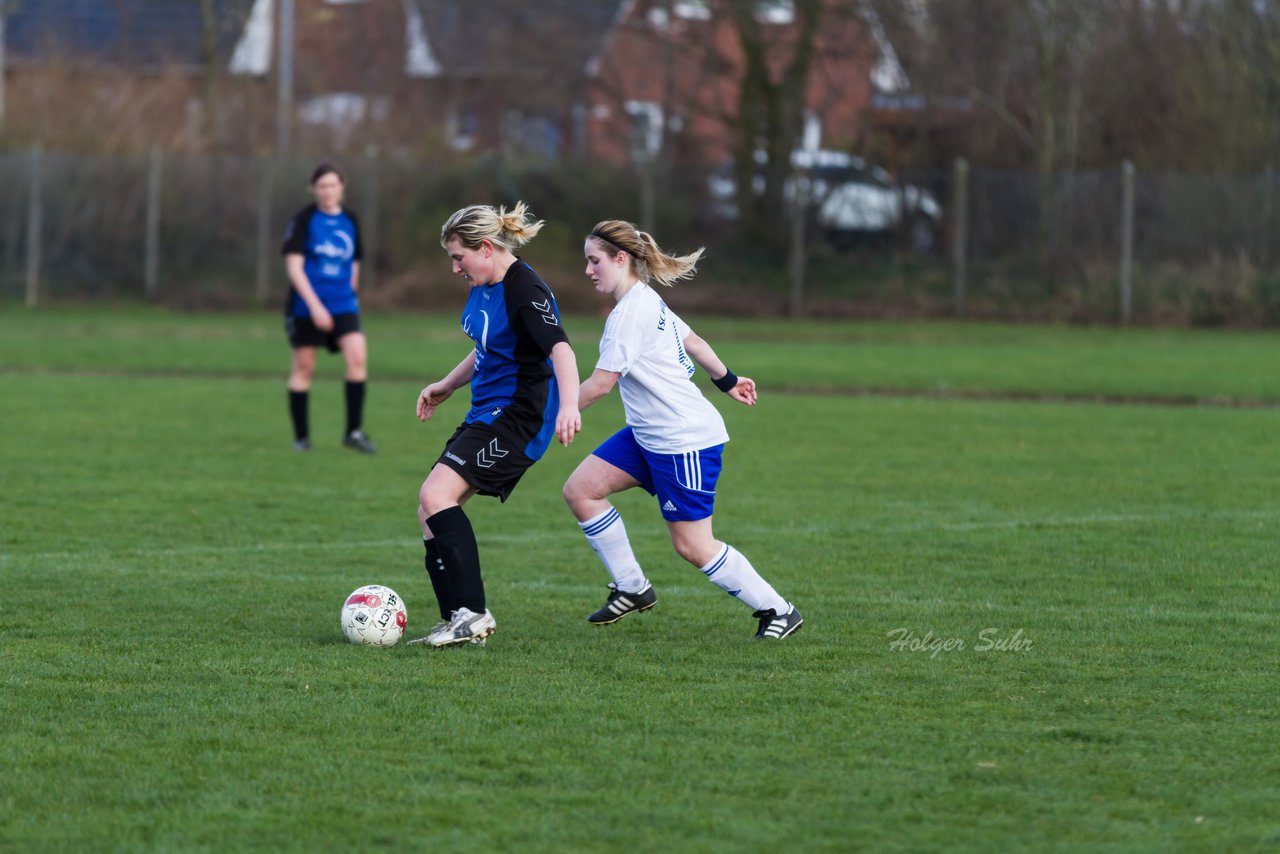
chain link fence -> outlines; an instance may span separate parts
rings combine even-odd
[[[439,226],[454,209],[473,202],[509,203],[522,198],[548,223],[532,250],[540,268],[571,276],[580,271],[582,237],[599,219],[620,217],[651,225],[661,243],[681,252],[702,245],[709,250],[698,284],[708,306],[771,312],[841,313],[868,316],[955,316],[1094,322],[1280,325],[1280,177],[1272,170],[1253,175],[1134,174],[1127,187],[1123,169],[1050,174],[957,168],[897,176],[827,173],[809,181],[805,206],[808,215],[772,246],[743,241],[714,172],[613,169],[573,162],[518,164],[491,157],[419,159],[370,153],[344,163],[350,205],[361,216],[366,252],[363,277],[367,305],[431,309],[454,283],[438,243]],[[36,150],[0,154],[0,265],[0,293],[9,305],[105,299],[149,300],[177,306],[238,308],[279,303],[287,287],[278,250],[287,218],[310,200],[307,183],[314,162],[257,157],[219,157],[70,155]]]

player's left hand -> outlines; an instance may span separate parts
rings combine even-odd
[[[581,430],[582,424],[581,414],[577,408],[562,408],[557,413],[555,428],[557,438],[564,447],[569,446],[577,433]]]
[[[728,393],[730,397],[748,406],[754,406],[757,402],[757,393],[756,386],[753,380],[747,377],[739,377],[737,385],[732,389]]]

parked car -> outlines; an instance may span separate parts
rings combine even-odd
[[[896,184],[883,168],[869,165],[862,159],[842,152],[797,150],[792,155],[793,175],[783,192],[788,199],[794,199],[798,180],[803,178],[813,220],[833,245],[848,247],[864,243],[884,242],[903,234],[913,252],[926,255],[937,247],[942,225],[942,208],[930,192],[917,186]],[[738,218],[733,163],[727,163],[710,176],[708,186],[714,212],[721,218],[732,221]],[[758,196],[764,193],[764,152],[757,152],[757,172],[753,180],[753,190]]]

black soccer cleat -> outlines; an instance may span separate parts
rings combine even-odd
[[[800,629],[804,622],[799,610],[792,605],[786,614],[780,615],[773,609],[755,611],[752,616],[760,620],[759,627],[755,637],[759,639],[782,639],[787,637]]]
[[[292,446],[293,450],[297,452],[306,452],[311,450],[311,445],[310,438],[305,438],[296,439]]]
[[[369,437],[360,430],[351,430],[343,436],[343,446],[365,453],[372,454],[376,453],[376,448],[371,441]]]
[[[614,583],[609,583],[610,592],[604,605],[588,617],[589,622],[596,625],[612,624],[628,613],[645,611],[653,607],[657,600],[656,593],[650,584],[641,593],[628,593],[619,591]]]

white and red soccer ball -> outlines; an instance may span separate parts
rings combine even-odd
[[[381,585],[366,585],[355,590],[347,597],[341,611],[341,625],[344,635],[353,644],[389,647],[395,645],[403,636],[407,622],[407,614],[402,599],[393,589]]]

